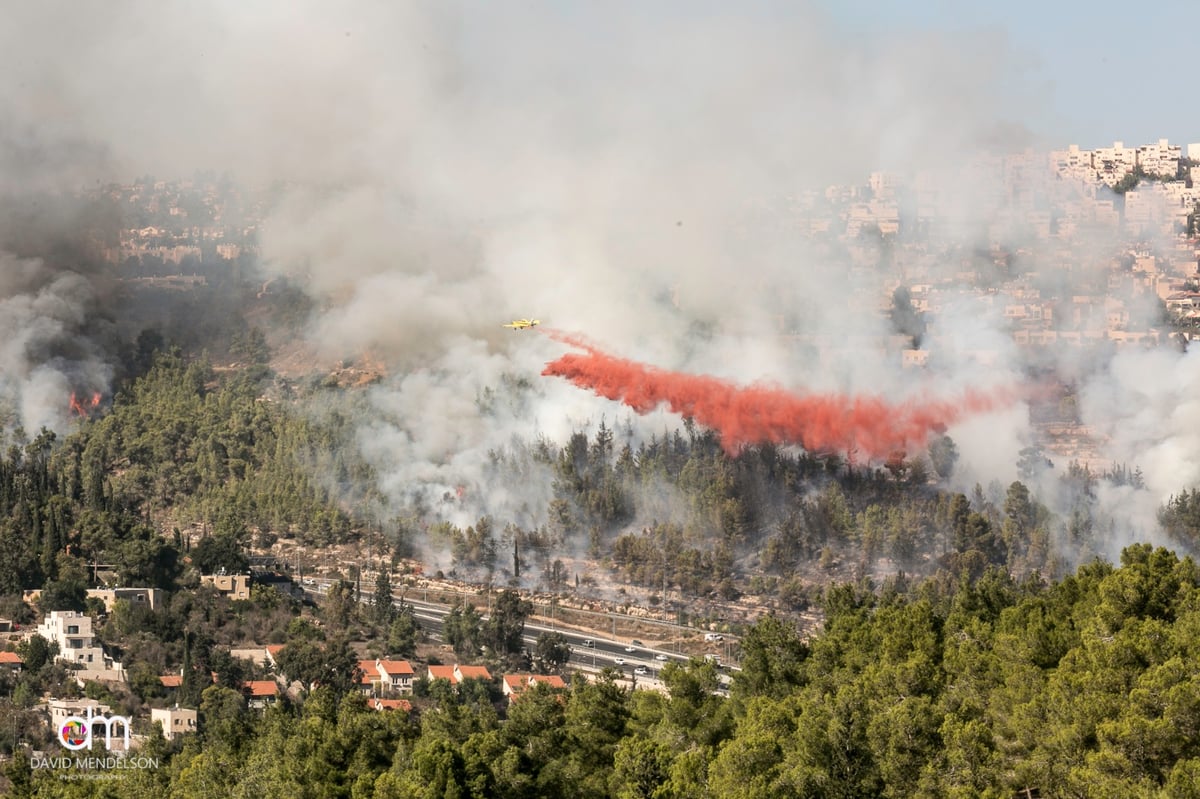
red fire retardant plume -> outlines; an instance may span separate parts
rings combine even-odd
[[[639,413],[649,413],[662,405],[720,433],[723,449],[733,455],[746,445],[767,443],[798,445],[811,452],[845,452],[871,459],[884,459],[912,447],[923,447],[932,433],[943,432],[945,428],[964,417],[1008,407],[1019,398],[1012,390],[967,391],[953,399],[921,399],[892,404],[878,396],[849,396],[837,394],[804,395],[765,385],[738,386],[718,378],[673,372],[613,356],[563,334],[549,333],[553,338],[587,349],[585,354],[569,353],[546,365],[542,375],[562,377],[605,398],[621,401]]]

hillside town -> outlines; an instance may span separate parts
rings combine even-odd
[[[1192,339],[1200,312],[1196,210],[1200,207],[1200,144],[1174,145],[1163,139],[1153,144],[1082,149],[1076,145],[1047,153],[1028,152],[977,159],[964,167],[907,175],[873,172],[864,184],[805,191],[792,197],[767,200],[746,219],[796,232],[814,241],[817,256],[845,265],[852,276],[864,276],[854,312],[889,314],[898,288],[903,287],[913,310],[930,326],[947,305],[970,297],[980,312],[1006,321],[1014,344],[1024,348],[1097,345],[1117,346],[1166,344],[1174,321],[1178,340]],[[108,186],[89,193],[89,199],[112,204],[125,222],[115,243],[102,251],[130,283],[156,289],[188,290],[256,256],[258,231],[269,204],[266,193],[243,193],[228,179],[209,178],[187,181],[150,181]],[[939,343],[936,332],[913,347],[901,339],[858,342],[898,355],[906,366],[921,366],[938,357]],[[820,336],[796,331],[791,320],[780,318],[778,332],[826,349],[841,349]],[[981,361],[995,355],[979,351]]]
[[[979,161],[963,172],[906,176],[874,173],[863,186],[834,186],[770,204],[769,218],[812,241],[815,251],[854,274],[871,275],[853,311],[894,319],[910,314],[921,322],[911,329],[858,342],[896,356],[907,369],[936,365],[944,347],[957,345],[936,333],[936,319],[964,300],[1002,322],[1014,345],[1029,350],[1053,347],[1185,347],[1200,331],[1200,242],[1196,228],[1200,211],[1200,144],[1183,149],[1160,139],[1156,144],[1083,150],[1075,146],[1046,155],[1018,154]],[[39,619],[17,631],[11,620],[0,620],[4,641],[0,664],[10,687],[26,666],[62,665],[53,689],[34,703],[45,727],[41,735],[25,730],[26,740],[61,739],[72,719],[96,719],[90,735],[112,734],[116,696],[138,713],[124,719],[125,750],[158,737],[171,741],[198,731],[205,721],[198,705],[181,696],[197,670],[187,659],[165,674],[123,667],[119,648],[102,642],[100,628],[132,614],[163,612],[163,589],[137,586],[85,590],[86,611],[53,605],[55,595],[26,591],[24,613]],[[132,286],[168,290],[200,289],[257,257],[257,235],[270,206],[264,197],[249,199],[228,180],[146,181],[100,188],[84,197],[117,211],[122,227],[101,252]],[[410,712],[415,700],[430,706],[439,691],[469,691],[473,679],[504,708],[533,690],[567,691],[572,672],[584,672],[578,658],[540,659],[517,642],[503,674],[476,662],[441,662],[451,648],[428,639],[419,652],[410,644],[404,653],[360,645],[343,669],[373,710]],[[290,626],[257,639],[242,639],[217,648],[223,667],[204,667],[204,683],[227,687],[247,711],[262,712],[279,702],[299,702],[323,680],[300,672],[299,656],[280,660],[293,638]],[[287,577],[280,587],[265,587],[243,572],[194,574],[198,588],[226,614],[269,613],[273,603],[283,602],[309,620],[324,613]],[[795,329],[793,319],[778,319],[778,334],[833,355],[845,345],[826,334]],[[660,689],[643,666],[628,664],[633,686]],[[986,364],[997,354],[980,348],[970,354]],[[395,623],[395,609],[390,606],[383,625]],[[625,668],[623,656],[609,660]]]

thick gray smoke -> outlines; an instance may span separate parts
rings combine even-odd
[[[0,429],[11,429],[19,425],[32,435],[44,426],[53,430],[64,429],[71,417],[70,398],[73,391],[86,398],[108,386],[112,371],[84,328],[96,303],[92,283],[75,272],[52,272],[39,260],[18,258],[0,252]]]
[[[384,361],[392,375],[371,390],[372,414],[362,422],[361,444],[398,507],[418,505],[461,523],[490,510],[535,524],[545,503],[541,478],[505,480],[493,457],[545,437],[560,444],[570,429],[620,421],[634,441],[673,423],[664,417],[630,419],[619,407],[538,376],[562,348],[534,331],[504,331],[499,324],[521,315],[586,334],[624,356],[739,380],[902,397],[1017,382],[1023,370],[998,298],[989,312],[951,298],[930,317],[928,369],[904,371],[885,343],[894,332],[882,313],[895,286],[958,273],[966,253],[986,251],[998,232],[1014,252],[1034,238],[1004,214],[993,174],[962,172],[987,152],[1017,152],[1034,141],[1021,119],[1042,100],[1020,83],[1026,59],[993,33],[917,34],[865,41],[837,28],[814,4],[696,2],[573,4],[233,2],[169,7],[146,0],[93,5],[53,2],[18,6],[0,33],[0,168],[32,186],[226,169],[248,186],[273,186],[274,204],[259,235],[265,270],[294,279],[318,301],[307,342],[326,360],[369,354]],[[926,221],[936,242],[919,262],[904,263],[868,233],[848,243],[809,224],[830,183],[856,187],[867,201],[866,175],[875,170],[940,175],[941,217]],[[1020,405],[950,430],[962,453],[961,486],[1015,479],[1018,454],[1033,439],[1027,409]],[[5,291],[3,328],[61,336],[78,324],[77,305],[44,298],[71,295],[63,276]],[[1112,437],[1123,458],[1145,448],[1154,502],[1173,489],[1172,466],[1189,445],[1171,431],[1188,429],[1180,411],[1165,428],[1147,414]],[[9,395],[33,398],[62,388],[71,372],[34,357],[30,345],[4,364]],[[1130,418],[1128,386],[1158,383],[1119,381],[1108,389],[1088,389],[1082,410],[1092,424]],[[1106,380],[1106,357],[1057,363],[1080,381]],[[1104,260],[1116,245],[1102,236],[1082,236]],[[1158,368],[1131,355],[1123,374]],[[1165,385],[1147,408],[1167,402],[1174,388]]]

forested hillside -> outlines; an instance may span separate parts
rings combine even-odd
[[[1055,479],[1035,474],[1045,456],[1031,446],[1023,455],[1024,480],[975,486],[969,495],[946,490],[944,477],[954,469],[955,445],[947,436],[933,441],[928,451],[875,464],[765,445],[745,448],[733,457],[726,453],[717,434],[685,420],[683,429],[618,446],[614,432],[602,421],[591,436],[578,431],[560,448],[543,441],[523,455],[542,463],[552,474],[554,497],[547,506],[547,523],[537,529],[520,529],[503,519],[486,518],[463,530],[444,523],[428,530],[430,541],[448,547],[461,574],[479,579],[512,578],[511,559],[497,556],[517,546],[541,587],[555,591],[565,581],[557,558],[580,552],[605,567],[618,583],[674,592],[681,596],[734,600],[747,594],[776,598],[784,608],[799,610],[812,605],[813,588],[831,580],[877,579],[900,572],[920,578],[944,572],[976,579],[991,566],[1019,575],[1062,576],[1094,558],[1116,559],[1119,536],[1139,537],[1117,524],[1100,498],[1102,490],[1144,491],[1138,471],[1121,465],[1099,474],[1073,462]],[[1184,491],[1159,510],[1161,528],[1171,543],[1189,552],[1200,533],[1200,493]],[[529,469],[511,455],[493,453],[497,472],[525,474]],[[1033,488],[1039,484],[1054,496],[1054,509],[1041,501]]]
[[[199,522],[207,531],[199,557],[207,551],[233,552],[232,563],[200,563],[206,569],[243,564],[252,527],[262,536],[293,535],[306,543],[323,544],[345,539],[354,526],[334,483],[320,483],[315,475],[324,474],[370,486],[369,474],[341,444],[347,434],[346,422],[334,414],[319,421],[263,394],[261,378],[245,372],[219,376],[205,360],[185,361],[178,353],[161,354],[150,369],[114,398],[111,409],[61,441],[45,430],[24,444],[19,430],[0,463],[0,596],[10,597],[30,588],[58,589],[62,573],[83,573],[83,563],[112,564],[122,584],[174,588],[185,544],[180,535],[160,533]],[[73,585],[67,607],[82,606],[82,585]]]
[[[1146,545],[1126,549],[1119,568],[1097,562],[1052,585],[1031,579],[1018,583],[993,569],[974,582],[950,579],[890,584],[875,592],[843,583],[825,591],[826,625],[807,642],[783,619],[768,616],[744,638],[744,670],[735,675],[730,698],[714,695],[718,677],[711,663],[666,666],[662,674],[670,694],[624,690],[609,680],[577,681],[561,694],[539,686],[501,715],[485,690],[440,691],[414,714],[374,712],[360,697],[330,688],[316,690],[301,707],[280,706],[260,716],[243,708],[240,695],[218,685],[203,691],[203,731],[178,747],[152,740],[143,751],[161,758],[159,770],[131,772],[118,781],[69,782],[47,773],[31,773],[21,758],[5,767],[16,797],[189,797],[286,795],[324,797],[600,797],[715,798],[975,796],[1012,797],[1029,789],[1042,796],[1192,797],[1200,784],[1200,680],[1193,667],[1200,645],[1200,572],[1192,561]]]
[[[1073,466],[1059,480],[1073,507],[1066,517],[1048,510],[1023,482],[976,488],[972,496],[944,491],[920,458],[874,467],[761,446],[728,456],[713,433],[693,427],[618,448],[612,429],[576,434],[560,448],[546,440],[529,450],[555,480],[546,524],[530,530],[486,516],[465,530],[448,523],[398,525],[391,549],[446,543],[462,573],[572,591],[559,558],[580,550],[620,583],[730,601],[755,593],[778,609],[746,631],[728,697],[711,662],[663,667],[667,695],[579,677],[561,694],[538,687],[507,709],[496,685],[426,686],[410,712],[379,713],[353,690],[354,641],[374,654],[411,656],[418,630],[411,612],[391,613],[386,585],[370,613],[357,607],[350,582],[331,590],[318,617],[302,618],[299,603],[258,585],[250,601],[233,602],[197,584],[197,573],[245,569],[250,548],[286,535],[309,545],[334,544],[380,528],[372,472],[351,447],[353,421],[319,396],[339,389],[313,383],[301,402],[263,369],[215,370],[205,359],[160,352],[98,414],[62,440],[45,431],[26,441],[17,433],[0,462],[0,589],[5,613],[26,624],[37,617],[19,592],[41,588],[36,610],[86,609],[96,615],[103,644],[123,657],[131,680],[117,693],[90,683],[85,692],[137,715],[171,700],[200,707],[200,733],[169,745],[151,733],[143,751],[162,765],[102,781],[70,781],[29,767],[28,746],[48,743],[31,710],[43,692],[77,694],[70,675],[45,647],[23,646],[26,672],[0,681],[9,727],[0,726],[12,796],[187,797],[281,795],[348,797],[904,797],[916,795],[1009,796],[1029,788],[1043,795],[1184,796],[1200,779],[1200,685],[1192,669],[1200,626],[1200,571],[1190,559],[1144,544],[1126,548],[1118,568],[1092,557],[1109,534],[1094,498],[1099,483],[1137,482],[1124,468],[1103,476]],[[287,643],[279,661],[315,689],[262,714],[246,708],[239,686],[270,671],[231,659],[228,649],[250,641]],[[153,612],[120,603],[105,616],[83,593],[97,581],[94,563],[116,572],[118,583],[166,588],[166,606]],[[1197,493],[1188,490],[1164,505],[1163,530],[1184,546],[1195,540]],[[806,639],[788,613],[805,607],[823,610],[824,628]],[[159,675],[182,674],[177,694],[166,693]],[[942,439],[932,451],[953,455],[953,443]]]

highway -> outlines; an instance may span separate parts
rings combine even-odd
[[[668,661],[684,663],[688,661],[687,656],[641,646],[631,646],[628,642],[616,641],[569,629],[549,627],[527,622],[523,637],[526,647],[530,652],[534,651],[539,636],[544,633],[551,632],[561,633],[572,651],[568,667],[597,671],[606,667],[614,667],[629,680],[637,676],[656,680],[660,668]],[[426,632],[441,641],[443,620],[450,610],[448,606],[406,598],[405,602],[414,608],[414,614]],[[646,675],[635,675],[635,671],[640,665],[647,669]],[[627,652],[626,648],[633,648],[634,652]],[[481,617],[488,618],[485,612]]]
[[[648,683],[651,688],[658,682],[659,669],[668,662],[686,663],[689,659],[688,655],[647,647],[566,628],[545,626],[527,622],[523,638],[526,647],[530,652],[534,651],[539,635],[549,632],[561,633],[572,651],[568,667],[588,671],[598,671],[606,667],[615,668],[625,679],[636,683]],[[397,599],[397,606],[402,602],[412,607],[422,630],[432,638],[443,641],[443,618],[450,612],[451,606],[407,598]],[[332,581],[318,578],[308,578],[302,587],[306,593],[318,596],[323,595]],[[722,673],[722,683],[725,687],[729,679]],[[640,666],[646,670],[644,674],[635,673]],[[481,617],[487,619],[487,614],[482,612]],[[362,602],[370,599],[364,595]]]

